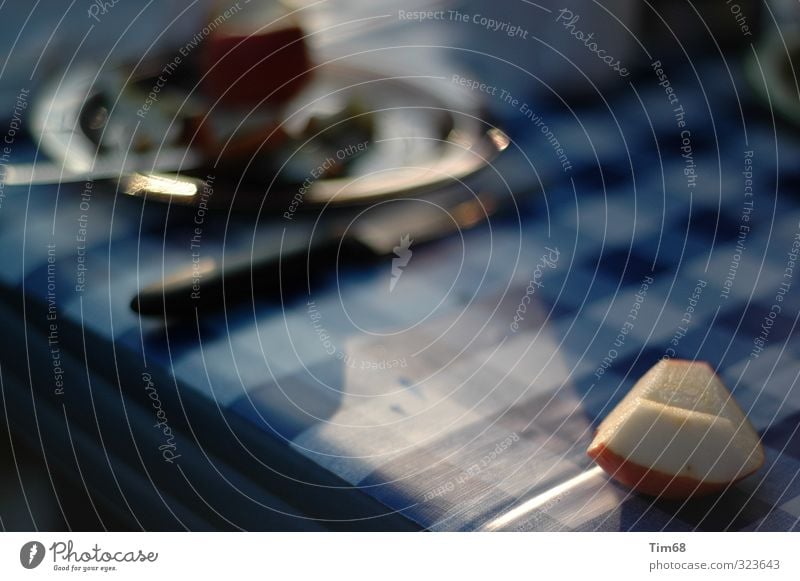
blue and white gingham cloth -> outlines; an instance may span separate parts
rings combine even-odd
[[[565,172],[546,137],[521,118],[508,130],[515,141],[500,171],[515,184],[537,175],[544,185],[514,191],[517,207],[473,229],[414,251],[394,290],[390,293],[391,260],[364,268],[347,267],[309,296],[295,296],[282,305],[265,302],[202,319],[199,333],[194,321],[165,328],[159,320],[140,320],[128,307],[137,288],[188,262],[191,228],[174,208],[164,235],[164,207],[148,206],[143,215],[137,201],[92,197],[89,210],[80,208],[82,186],[8,190],[0,211],[1,284],[24,289],[30,300],[46,300],[48,243],[55,243],[60,318],[116,343],[117,357],[174,373],[185,397],[211,398],[263,429],[265,438],[276,438],[426,528],[438,530],[797,530],[800,526],[800,345],[797,328],[800,299],[800,272],[790,256],[800,229],[800,140],[791,130],[777,129],[749,98],[740,78],[710,70],[701,75],[703,86],[673,79],[691,134],[691,164],[696,178],[689,179],[680,131],[662,89],[646,75],[603,107],[568,110],[552,102],[535,106],[572,162]],[[654,502],[612,482],[584,456],[594,428],[646,369],[666,354],[708,361],[718,370],[762,436],[768,457],[764,468],[719,497],[686,503]],[[203,251],[210,255],[250,248],[253,226],[241,217],[228,232],[210,221],[203,235]],[[76,232],[81,213],[87,215],[86,285],[76,291]],[[261,221],[257,244],[271,244],[286,224]],[[752,170],[753,196],[745,196],[745,170]],[[781,282],[791,283],[774,313]]]

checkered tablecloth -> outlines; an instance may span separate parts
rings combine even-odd
[[[800,229],[800,141],[795,130],[759,109],[738,72],[708,67],[693,77],[667,69],[686,115],[683,128],[654,75],[644,75],[601,105],[569,107],[555,99],[530,103],[570,159],[565,170],[548,135],[529,119],[510,111],[506,126],[514,141],[497,171],[513,185],[516,206],[479,226],[430,245],[417,247],[391,292],[392,260],[366,267],[344,266],[309,295],[287,296],[283,304],[265,301],[179,324],[139,319],[128,307],[135,289],[188,262],[191,226],[180,211],[92,194],[81,207],[83,186],[6,190],[0,213],[0,246],[3,250],[2,285],[21,289],[46,312],[48,277],[55,277],[60,322],[81,326],[116,346],[116,357],[174,374],[185,397],[209,398],[263,428],[263,437],[278,439],[420,525],[435,530],[795,530],[800,528],[800,344],[796,328],[800,304],[800,273],[793,258]],[[717,369],[763,438],[768,459],[763,469],[720,496],[688,503],[652,501],[611,482],[584,454],[594,428],[644,371],[665,355],[708,361]],[[235,218],[226,230],[224,220],[209,220],[202,242],[208,256],[235,251],[279,240],[286,223]],[[78,290],[76,240],[82,215],[86,218],[85,285]],[[49,269],[48,244],[56,245]]]

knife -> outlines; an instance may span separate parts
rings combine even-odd
[[[131,302],[131,308],[142,315],[176,317],[194,313],[196,309],[213,310],[244,300],[280,297],[282,292],[299,289],[312,283],[317,273],[328,272],[331,267],[341,261],[357,264],[369,263],[393,255],[401,241],[407,241],[415,246],[439,239],[460,230],[468,229],[488,219],[498,208],[498,198],[487,193],[474,194],[462,187],[460,191],[433,194],[422,198],[404,198],[377,204],[357,215],[349,214],[346,219],[333,220],[319,235],[287,241],[286,235],[278,248],[272,247],[246,252],[224,260],[204,260],[140,290]]]

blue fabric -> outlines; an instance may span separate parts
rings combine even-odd
[[[786,277],[787,255],[799,230],[800,139],[787,129],[775,133],[767,115],[750,115],[744,128],[730,79],[709,84],[675,83],[691,132],[697,183],[690,187],[673,112],[653,78],[641,78],[634,85],[640,99],[622,95],[609,108],[564,109],[550,103],[539,111],[570,158],[572,170],[564,171],[546,138],[522,119],[508,131],[518,140],[499,169],[514,184],[517,207],[480,226],[431,245],[417,247],[394,291],[390,292],[391,261],[329,273],[328,282],[308,296],[292,296],[282,305],[266,299],[219,314],[165,327],[160,320],[140,320],[127,306],[136,289],[189,262],[190,231],[185,213],[128,199],[94,196],[88,212],[79,208],[82,186],[7,190],[0,212],[0,245],[3,249],[2,283],[43,301],[47,287],[47,243],[56,243],[58,311],[62,321],[84,326],[116,345],[118,357],[174,373],[185,396],[209,397],[264,429],[264,438],[277,438],[425,527],[437,530],[513,529],[518,530],[798,530],[800,513],[800,343],[797,330],[800,284]],[[673,347],[675,356],[709,361],[719,371],[765,440],[766,467],[718,498],[690,503],[654,503],[609,481],[584,455],[594,427],[643,372]],[[210,218],[203,233],[203,256],[232,255],[255,244],[272,244],[287,223],[250,217]],[[745,151],[753,151],[754,206],[742,250],[737,250],[744,202]],[[80,215],[87,214],[86,286],[76,291],[76,237]],[[783,280],[793,283],[757,357],[753,348]],[[541,191],[531,185],[533,169],[516,148],[526,153],[545,186]],[[630,332],[620,335],[635,303],[640,305]],[[557,263],[541,265],[542,257],[557,249]],[[737,262],[729,290],[724,285],[733,261]],[[526,293],[531,299],[521,314],[519,308]]]

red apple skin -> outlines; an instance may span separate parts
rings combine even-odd
[[[629,461],[607,448],[606,444],[600,443],[587,449],[587,454],[614,479],[628,487],[643,494],[664,499],[685,499],[705,496],[721,492],[733,482],[706,482],[683,476],[678,477],[659,471],[650,469]],[[740,476],[734,482],[740,480],[758,470],[760,466],[751,472]]]
[[[205,73],[204,86],[213,97],[221,99],[225,104],[235,106],[256,106],[266,99],[271,103],[283,103],[295,95],[311,78],[312,65],[304,31],[298,26],[289,26],[260,32],[254,29],[252,34],[227,34],[218,31],[204,46],[202,57]]]

